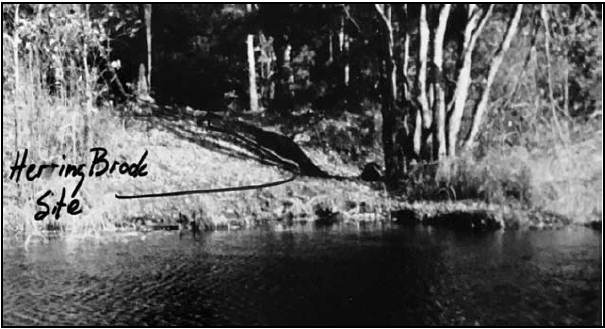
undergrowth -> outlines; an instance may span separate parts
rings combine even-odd
[[[534,209],[564,216],[574,223],[585,224],[602,221],[602,129],[596,129],[583,125],[585,139],[574,138],[570,135],[565,136],[565,140],[553,135],[552,130],[545,127],[539,134],[532,134],[532,143],[541,147],[498,145],[482,151],[481,155],[465,153],[455,158],[444,161],[439,164],[424,164],[413,167],[403,185],[401,193],[413,200],[473,200],[499,204],[512,204],[528,209]],[[535,138],[542,139],[536,142]]]

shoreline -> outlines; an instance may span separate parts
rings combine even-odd
[[[279,181],[289,176],[290,172],[265,164],[247,151],[225,139],[218,133],[197,125],[193,119],[185,119],[127,116],[121,118],[109,111],[102,111],[97,118],[97,143],[117,156],[141,154],[144,150],[150,152],[146,160],[148,175],[141,178],[126,177],[122,175],[114,177],[100,177],[83,185],[78,194],[85,208],[79,216],[65,216],[58,220],[34,221],[36,193],[49,189],[72,188],[75,183],[53,177],[17,185],[14,181],[5,181],[5,190],[12,192],[3,196],[3,233],[9,235],[47,230],[48,226],[75,234],[108,230],[129,225],[137,218],[155,223],[176,225],[180,214],[199,220],[212,229],[229,226],[250,227],[269,222],[293,223],[298,221],[331,223],[341,221],[354,223],[372,221],[379,217],[386,219],[392,216],[400,222],[444,226],[459,229],[477,229],[481,230],[557,228],[573,224],[584,225],[600,231],[602,226],[600,205],[593,202],[597,199],[579,192],[587,190],[590,186],[556,199],[537,194],[538,202],[533,208],[516,199],[497,199],[489,204],[475,196],[456,201],[404,201],[404,198],[429,199],[436,197],[430,190],[436,182],[420,180],[420,185],[411,185],[402,197],[387,197],[379,185],[357,179],[360,173],[358,164],[345,161],[335,155],[310,146],[302,146],[305,152],[323,170],[337,176],[350,177],[343,180],[308,177],[304,176],[286,184],[264,189],[215,194],[179,196],[174,198],[117,200],[115,194],[134,195],[158,192],[221,188],[227,186],[252,185],[268,181]],[[487,182],[470,182],[457,188],[476,187],[511,183],[508,172],[504,171]],[[540,177],[537,183],[524,189],[529,191],[550,186],[552,177]],[[482,166],[458,166],[471,171],[487,170],[499,162],[495,160]],[[6,169],[13,161],[9,155],[3,163]],[[113,136],[101,135],[101,131],[117,131]],[[33,155],[31,161],[38,163],[45,159]],[[582,201],[585,209],[571,206]],[[410,192],[420,196],[406,195]],[[543,211],[539,207],[549,207]]]
[[[584,227],[602,233],[602,222],[597,220],[585,223],[577,223],[563,216],[543,211],[523,209],[509,205],[500,205],[475,202],[431,202],[423,201],[413,203],[401,202],[390,211],[390,216],[375,212],[337,211],[324,210],[324,216],[306,214],[297,216],[288,215],[269,219],[261,219],[251,223],[247,221],[234,218],[230,221],[213,224],[212,228],[205,228],[204,232],[227,231],[236,231],[262,228],[281,229],[289,227],[312,225],[323,227],[342,224],[361,225],[368,225],[378,223],[388,223],[407,226],[426,226],[446,228],[456,231],[477,232],[493,232],[501,230],[526,231],[531,230],[557,230],[576,227]],[[13,238],[21,235],[28,238],[39,236],[45,239],[53,236],[98,237],[103,234],[114,233],[131,235],[136,234],[146,234],[160,231],[180,231],[179,224],[170,219],[159,221],[150,217],[140,216],[133,218],[126,219],[120,224],[100,230],[94,230],[87,232],[71,231],[60,225],[45,228],[29,234],[22,232],[4,232],[3,237],[8,238]],[[185,228],[185,232],[191,229]]]

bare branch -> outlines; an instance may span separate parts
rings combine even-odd
[[[375,4],[375,7],[377,11],[381,17],[384,22],[388,24],[389,22],[388,18],[386,16],[384,10],[384,4]]]
[[[348,20],[350,20],[360,34],[361,34],[362,31],[360,27],[356,21],[351,15],[346,5],[345,4],[341,4],[341,6]]]

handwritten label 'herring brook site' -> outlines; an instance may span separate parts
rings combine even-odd
[[[76,177],[80,179],[71,194],[71,199],[68,204],[65,200],[65,187],[62,188],[60,197],[51,211],[49,204],[45,201],[47,197],[55,195],[53,191],[49,189],[37,199],[36,205],[44,209],[36,212],[34,219],[39,221],[45,219],[49,214],[54,215],[56,220],[60,218],[61,211],[65,206],[68,215],[76,215],[82,212],[80,201],[75,197],[82,186],[86,176],[91,177],[98,177],[107,173],[110,174],[115,172],[133,177],[141,177],[149,174],[146,170],[147,166],[145,160],[148,154],[146,149],[138,163],[131,163],[115,161],[112,164],[107,158],[107,151],[105,148],[97,147],[89,150],[93,154],[93,158],[88,170],[86,163],[77,164],[65,163],[60,165],[56,163],[41,164],[37,165],[33,163],[26,165],[27,160],[28,150],[25,149],[21,158],[19,150],[14,163],[10,168],[10,180],[14,179],[18,183],[22,173],[28,181],[33,181],[40,178],[44,175],[48,176],[54,174],[56,169],[58,168],[57,176],[66,178],[71,177]],[[66,160],[65,154],[62,160]]]
[[[80,178],[71,195],[69,203],[65,202],[66,188],[62,187],[60,198],[52,209],[46,201],[47,197],[55,195],[53,191],[49,189],[36,200],[36,206],[43,208],[35,213],[34,219],[40,221],[44,219],[49,215],[54,215],[55,219],[60,219],[61,210],[65,207],[68,215],[79,215],[82,211],[81,202],[75,197],[82,186],[86,176],[91,177],[97,177],[116,172],[133,177],[142,177],[148,174],[145,160],[148,154],[146,149],[137,164],[133,163],[114,161],[111,165],[107,157],[108,151],[104,148],[97,147],[90,150],[93,154],[93,158],[87,173],[87,164],[83,163],[78,165],[67,163],[61,165],[54,163],[45,163],[37,165],[33,163],[26,166],[28,150],[24,150],[22,158],[18,150],[14,164],[10,168],[11,172],[9,179],[18,182],[23,173],[27,181],[33,181],[42,177],[49,177],[55,173],[55,169],[59,168],[57,175],[62,178],[75,177]],[[232,192],[271,187],[291,182],[297,178],[298,173],[292,173],[291,177],[278,181],[267,182],[259,184],[228,187],[154,193],[135,195],[116,195],[116,199],[135,199],[146,198],[169,197],[197,194]],[[62,160],[66,160],[65,154]]]

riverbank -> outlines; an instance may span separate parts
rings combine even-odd
[[[94,232],[161,224],[176,225],[182,215],[206,223],[210,229],[242,228],[274,222],[289,224],[297,222],[362,222],[394,219],[399,221],[480,229],[559,227],[573,223],[601,228],[602,203],[596,200],[603,191],[595,187],[593,194],[571,195],[556,195],[554,202],[529,206],[517,200],[502,199],[491,202],[464,199],[461,194],[446,201],[422,201],[422,197],[429,200],[437,183],[426,182],[398,198],[387,197],[380,183],[369,183],[359,180],[360,168],[354,163],[346,161],[335,152],[326,152],[310,145],[302,146],[315,163],[330,174],[348,177],[350,179],[325,179],[301,177],[290,183],[263,189],[223,193],[144,199],[118,200],[114,194],[126,195],[253,185],[282,180],[290,176],[289,172],[260,163],[254,154],[228,141],[219,133],[198,125],[191,116],[173,117],[123,114],[119,115],[106,109],[99,109],[89,123],[93,130],[93,146],[106,148],[121,161],[132,162],[138,160],[145,151],[149,152],[146,159],[148,176],[135,178],[121,175],[114,175],[89,178],[79,191],[83,212],[77,216],[63,215],[59,220],[51,219],[40,222],[34,220],[36,200],[45,190],[60,191],[62,187],[72,190],[77,180],[51,176],[35,182],[22,181],[18,184],[8,178],[9,169],[16,155],[13,148],[5,147],[3,159],[3,234],[23,233],[30,234],[44,230],[64,230],[70,232]],[[21,131],[20,148],[29,145],[32,162],[39,163],[66,155],[67,159],[85,159],[86,153],[77,152],[83,118],[77,108],[55,107],[53,120],[36,120],[32,117],[20,117],[22,121],[31,123],[29,135]],[[451,189],[462,190],[461,184],[481,186],[481,182],[473,182],[481,175],[494,180],[499,179],[497,175],[485,175],[485,167],[480,172],[478,164],[464,173],[452,171],[461,177],[447,183]],[[555,185],[554,178],[541,175],[538,184],[523,188],[534,198],[544,196],[535,192],[547,184]],[[3,137],[6,145],[16,145],[9,120],[4,120]],[[587,190],[602,178],[602,172],[588,184],[580,185]],[[580,207],[570,207],[570,202],[594,208],[577,213]],[[4,116],[14,111],[8,103]],[[33,116],[34,111],[24,111],[23,115]],[[485,191],[503,190],[486,186]],[[501,167],[486,168],[495,172]],[[510,178],[500,185],[515,181]],[[503,170],[499,176],[508,175]],[[421,188],[427,193],[420,195]]]
[[[18,184],[9,178],[10,166],[15,162],[16,152],[11,148],[5,148],[3,159],[3,230],[5,234],[24,233],[28,234],[42,230],[64,230],[72,232],[88,232],[112,230],[116,227],[134,226],[136,220],[143,218],[144,222],[175,224],[181,215],[203,219],[212,223],[217,228],[229,225],[245,227],[272,220],[311,218],[315,211],[344,208],[348,199],[361,204],[376,205],[382,204],[380,194],[369,186],[353,180],[325,180],[302,177],[290,183],[265,189],[224,193],[145,199],[117,200],[115,194],[126,195],[230,187],[275,182],[291,176],[290,172],[259,163],[253,154],[227,141],[218,133],[197,125],[191,118],[163,118],[148,116],[117,115],[107,110],[99,110],[92,121],[94,146],[106,148],[117,160],[129,162],[137,161],[146,150],[149,154],[146,158],[148,176],[135,178],[121,175],[88,177],[79,192],[83,212],[77,216],[62,215],[58,220],[48,218],[42,222],[35,221],[36,201],[45,190],[59,191],[64,187],[70,192],[78,180],[55,176],[30,182],[22,179]],[[37,121],[33,118],[21,117],[21,121],[34,123],[27,132],[20,131],[19,145],[21,149],[29,144],[29,162],[43,163],[59,159],[64,153],[69,162],[81,163],[86,154],[75,152],[71,146],[80,138],[81,112],[76,108],[56,107],[53,120]],[[10,126],[11,120],[4,120],[3,137],[6,145],[15,145],[14,128]],[[15,110],[7,106],[4,116]],[[49,138],[40,138],[43,133]],[[30,115],[28,110],[22,115]]]

